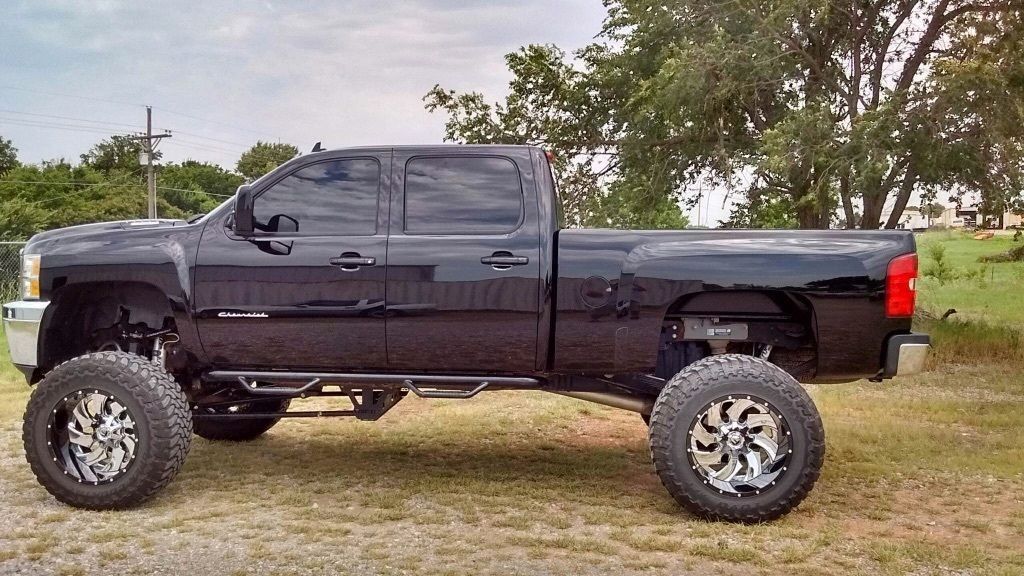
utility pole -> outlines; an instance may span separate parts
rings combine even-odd
[[[146,156],[148,199],[148,218],[153,219],[157,219],[156,187],[154,169],[154,157],[155,147],[161,138],[168,138],[172,135],[166,132],[156,135],[152,134],[152,106],[146,106],[147,118],[146,124],[147,128],[145,136],[138,136],[133,138],[143,141],[143,152]]]

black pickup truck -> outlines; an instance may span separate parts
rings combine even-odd
[[[917,262],[912,234],[901,231],[632,231],[564,229],[548,159],[540,148],[513,146],[418,146],[357,148],[313,153],[294,159],[253,183],[201,219],[115,222],[79,226],[38,234],[23,249],[23,300],[5,305],[3,314],[12,360],[35,387],[24,417],[25,454],[40,483],[63,503],[99,510],[139,504],[169,482],[182,465],[193,433],[209,439],[246,440],[262,434],[284,417],[350,416],[375,421],[409,393],[431,398],[469,398],[484,390],[544,390],[638,412],[648,424],[652,458],[662,482],[680,504],[703,517],[759,522],[783,515],[804,498],[818,477],[826,446],[820,417],[800,382],[833,382],[888,378],[921,370],[928,348],[928,335],[911,333]],[[339,396],[344,404],[336,410],[301,411],[290,402],[312,396]]]

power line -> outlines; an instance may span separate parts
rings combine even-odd
[[[229,148],[225,146],[219,146],[215,144],[203,142],[199,142],[192,140],[189,138],[179,138],[177,142],[186,144],[193,147],[210,149],[211,150],[225,152],[241,152],[247,149],[243,147]]]
[[[144,126],[137,124],[91,119],[76,117],[29,112],[6,109],[0,109],[0,113],[41,118],[49,120],[39,120],[16,118],[9,119],[15,122],[44,122],[48,124],[58,124],[65,126],[88,128],[92,130],[93,126],[81,126],[73,124],[64,124],[52,122],[52,120],[64,120],[104,126],[114,126],[142,130]],[[249,144],[233,140],[226,140],[207,136],[200,134],[172,128],[164,130],[176,134],[181,134],[196,138],[234,146],[238,146],[244,149],[248,148]]]
[[[48,198],[32,202],[26,203],[29,205],[35,205],[43,203],[61,199],[80,194],[88,191],[88,187],[83,189],[72,192],[62,195]],[[113,186],[116,187],[120,187],[131,186],[129,185],[123,185],[119,186]]]
[[[35,205],[72,196],[86,192],[92,187],[105,184],[114,187],[129,187],[134,186],[129,184],[122,184],[118,185],[117,183],[123,181],[136,175],[141,172],[141,168],[137,170],[107,183],[96,183],[83,187],[83,189],[59,196],[44,199],[28,203],[28,205]]]
[[[36,90],[20,87],[0,85],[0,89],[4,89],[44,95],[71,98],[85,100],[108,103],[120,105],[143,107],[143,104],[133,103],[108,99],[100,98],[92,96],[86,96],[62,93]]]
[[[0,124],[6,124],[38,128],[44,128],[87,133],[123,136],[133,136],[130,132],[110,130],[95,126],[87,126],[57,122],[38,120],[14,118],[7,118],[0,115]],[[207,151],[222,153],[236,156],[246,149],[242,147],[234,150],[230,150],[208,144],[186,140],[181,140],[180,145]],[[228,142],[210,138],[209,139],[227,143]],[[205,138],[198,135],[194,137]],[[180,134],[184,132],[174,131]]]
[[[0,179],[0,184],[16,184],[51,185],[91,187],[103,186],[110,187],[138,187],[142,184],[135,184],[125,183],[119,184],[114,181],[96,183],[88,182],[64,181],[46,181],[14,180]],[[208,195],[207,196],[222,198],[230,198],[235,195],[217,194],[208,192],[201,190],[194,190],[163,186],[155,186],[159,190],[165,190]],[[141,169],[131,174],[137,174]]]
[[[14,86],[0,85],[0,89],[17,91],[50,96],[69,98],[135,107],[146,107],[145,104],[82,95],[38,90]],[[280,141],[280,137],[269,133],[251,129],[216,120],[209,119],[161,107],[154,107],[166,113],[187,118],[208,124],[214,124],[278,141]]]
[[[28,116],[52,119],[67,120],[95,124],[126,127],[136,129],[142,129],[141,125],[109,121],[95,120],[65,116],[28,112],[4,109],[0,109],[0,113]]]
[[[40,128],[45,128],[79,132],[96,133],[110,135],[128,135],[128,132],[103,129],[97,126],[85,126],[62,123],[47,122],[31,120],[6,118],[0,117],[0,123],[21,126]]]
[[[235,195],[231,195],[217,194],[211,193],[200,190],[193,190],[162,186],[155,187],[159,190],[165,190],[192,193],[202,194],[213,197],[226,198],[230,198]]]
[[[0,179],[0,184],[10,183],[27,184],[41,184],[64,185],[91,186],[101,186],[112,185],[114,181],[94,183],[88,182],[64,181],[42,181],[16,180]],[[135,186],[140,184],[116,184],[119,186]],[[132,174],[138,173],[141,169],[136,171]]]
[[[201,143],[178,139],[180,140],[168,142],[169,145],[175,145],[188,148],[192,148],[205,151],[217,152],[234,156],[240,155],[240,151],[236,150],[229,150],[208,145]]]
[[[215,124],[236,130],[253,134],[258,136],[267,137],[269,136],[271,140],[280,140],[280,137],[276,136],[270,136],[269,134],[254,130],[237,126],[220,121],[207,119],[196,116],[159,107],[158,109],[166,113],[192,119],[209,124]]]
[[[99,126],[93,126],[54,121],[19,118],[9,118],[0,116],[0,124],[8,124],[28,127],[57,129],[71,131],[112,135],[129,135],[132,133],[122,130],[105,129]],[[176,130],[171,131],[171,133],[182,134],[187,134],[191,137],[206,139],[231,145],[239,145],[238,149],[230,150],[208,144],[186,140],[182,141],[183,145],[187,145],[205,150],[230,154],[236,154],[246,149],[245,145],[235,142],[227,141]],[[58,117],[53,117],[85,122],[93,122],[88,120],[66,117]],[[0,113],[19,113],[17,112],[10,112],[0,109]],[[123,124],[123,126],[132,127],[137,127],[129,124]]]
[[[249,144],[236,141],[226,140],[210,137],[190,132],[188,132],[172,128],[168,130],[174,134],[181,134],[193,137],[231,145],[236,145],[244,148],[248,148]]]

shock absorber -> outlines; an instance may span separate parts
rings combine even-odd
[[[154,361],[166,370],[167,368],[166,362],[168,354],[168,347],[179,341],[179,336],[174,333],[167,333],[165,338],[159,335],[153,339],[152,352],[151,356]]]

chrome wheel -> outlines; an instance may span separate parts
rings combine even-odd
[[[792,451],[788,426],[782,416],[765,401],[752,396],[729,396],[716,399],[699,412],[689,431],[688,450],[692,468],[700,475],[704,483],[719,493],[740,497],[760,494],[775,485],[778,479],[787,469],[787,462]]]
[[[64,473],[82,482],[96,484],[112,481],[123,474],[134,460],[139,439],[134,419],[126,406],[111,394],[97,390],[81,390],[64,397],[51,412],[47,426],[48,440],[54,459],[61,467]]]

